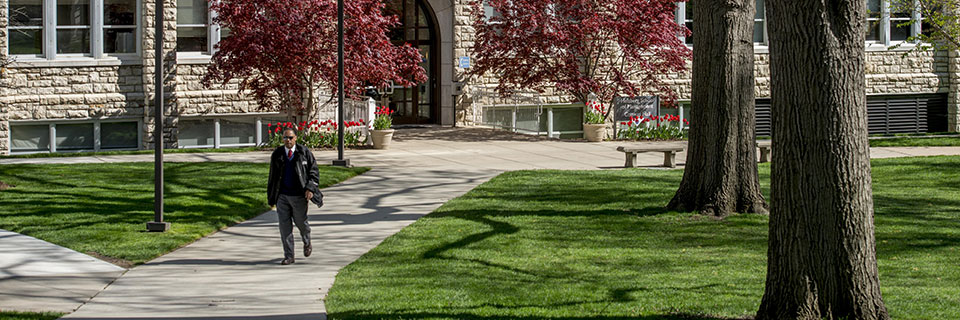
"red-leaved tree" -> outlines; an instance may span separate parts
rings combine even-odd
[[[473,48],[477,66],[471,73],[475,75],[492,74],[499,78],[498,90],[502,95],[516,89],[543,91],[550,87],[586,103],[591,92],[603,101],[610,101],[617,95],[638,95],[644,93],[656,93],[664,96],[667,102],[675,101],[676,94],[659,78],[665,74],[684,70],[691,55],[690,51],[677,37],[690,31],[675,22],[676,0],[485,0],[497,14],[489,18],[484,16],[480,1],[477,1],[474,13],[474,25],[478,35]]]
[[[261,110],[287,110],[300,117],[316,118],[318,96],[324,94],[337,95],[337,0],[213,0],[211,7],[217,14],[216,23],[230,30],[230,36],[221,40],[203,82],[208,87],[216,83],[224,84],[238,78],[241,90],[249,91],[259,103]],[[391,80],[400,85],[410,86],[426,81],[426,74],[420,63],[422,58],[418,50],[408,45],[394,46],[386,35],[390,28],[400,23],[397,17],[382,15],[384,4],[381,0],[352,0],[345,2],[344,46],[345,56],[345,94],[352,96],[360,94],[363,86],[383,86]]]

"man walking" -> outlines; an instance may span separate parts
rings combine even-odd
[[[305,146],[296,143],[298,134],[292,128],[288,128],[283,131],[283,146],[278,147],[271,156],[268,186],[268,201],[271,206],[276,205],[279,221],[279,226],[284,255],[281,265],[288,265],[295,262],[294,251],[294,240],[292,226],[295,223],[300,232],[304,246],[303,253],[306,258],[312,254],[312,248],[310,234],[311,230],[307,220],[307,207],[309,202],[315,195],[309,190],[318,190],[319,172],[314,156]]]

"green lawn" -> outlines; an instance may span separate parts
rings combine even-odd
[[[766,266],[767,216],[735,215],[721,221],[689,214],[662,210],[680,181],[682,170],[633,169],[604,171],[522,171],[503,174],[445,205],[390,238],[339,273],[325,303],[331,319],[721,319],[751,317],[757,309],[763,292]],[[960,219],[960,157],[936,157],[874,160],[877,247],[882,286],[887,307],[894,319],[955,319],[960,312]],[[768,194],[769,165],[761,165],[761,180]]]
[[[82,252],[98,255],[122,265],[139,264],[173,250],[227,226],[249,219],[268,210],[265,192],[269,164],[233,163],[166,163],[165,168],[165,220],[172,223],[172,229],[164,233],[145,233],[145,223],[153,220],[153,163],[118,163],[113,164],[21,165],[0,165],[0,181],[17,186],[0,192],[0,228],[25,234]],[[367,168],[348,169],[320,166],[321,186],[328,186],[365,172]]]
[[[28,312],[4,311],[0,311],[0,319],[5,320],[54,320],[66,315],[61,313],[46,312],[42,313]]]

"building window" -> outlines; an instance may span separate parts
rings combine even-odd
[[[767,45],[767,38],[764,0],[756,0],[756,10],[754,20],[754,26],[753,41],[756,46],[763,46]],[[687,0],[689,1],[677,3],[676,19],[677,23],[683,25],[692,32],[693,30],[693,18],[692,5],[695,0]],[[680,36],[681,40],[688,46],[693,46],[693,37],[692,34],[689,36]]]
[[[104,48],[104,53],[136,53],[137,43],[136,35],[137,25],[137,0],[104,0],[104,24],[103,28]]]
[[[57,0],[56,11],[56,46],[58,54],[91,54],[91,23],[90,4],[89,0]]]
[[[767,45],[766,19],[765,18],[765,0],[756,0],[756,11],[754,19],[754,28],[753,41],[755,45]]]
[[[8,33],[8,54],[24,57],[38,57],[50,60],[55,59],[58,55],[67,57],[88,56],[100,58],[107,54],[136,54],[138,47],[139,22],[137,16],[139,2],[135,0],[11,0],[8,9],[9,20]]]
[[[68,151],[92,151],[126,149],[138,149],[140,138],[140,121],[120,120],[88,120],[86,121],[61,121],[50,123],[11,123],[10,128],[11,153],[18,153],[59,152]]]
[[[8,17],[9,21],[8,32],[8,46],[9,54],[14,55],[25,55],[42,56],[44,52],[43,19],[43,0],[11,0],[8,5]]]
[[[867,0],[867,34],[866,39],[869,44],[880,44],[886,46],[893,45],[905,42],[914,37],[918,36],[922,32],[921,23],[916,23],[907,25],[911,20],[918,21],[922,20],[918,8],[908,11],[896,11],[891,0]]]
[[[209,10],[209,1],[205,0],[177,0],[177,52],[189,55],[210,55],[215,52],[218,44],[223,39],[229,37],[230,31],[228,28],[221,28],[217,25],[213,23],[216,13]]]
[[[210,148],[256,146],[268,140],[270,132],[266,132],[267,123],[273,123],[265,119],[254,116],[235,116],[231,117],[203,118],[184,118],[179,121],[179,130],[178,143],[180,148]]]

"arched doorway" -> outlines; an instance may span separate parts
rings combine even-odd
[[[384,10],[386,15],[396,15],[400,20],[400,25],[392,30],[389,35],[392,42],[396,45],[408,44],[419,49],[423,59],[421,65],[426,71],[428,77],[427,81],[414,87],[393,87],[393,93],[383,97],[384,103],[396,112],[394,116],[394,124],[439,124],[440,107],[438,90],[439,50],[439,37],[436,18],[430,5],[424,0],[389,0]]]

